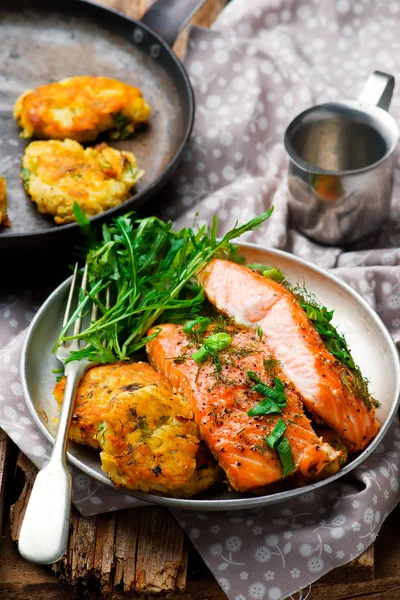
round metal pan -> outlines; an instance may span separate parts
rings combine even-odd
[[[2,0],[0,11],[0,173],[7,180],[10,228],[0,227],[0,249],[44,247],[70,239],[78,229],[75,223],[56,227],[52,218],[40,214],[25,193],[20,176],[22,154],[29,141],[19,137],[19,130],[12,116],[12,110],[17,97],[26,90],[68,77],[80,75],[99,75],[111,77],[140,88],[153,109],[149,125],[129,139],[118,142],[108,141],[113,147],[132,151],[146,174],[137,185],[133,196],[121,205],[91,219],[99,223],[113,214],[135,209],[152,199],[167,181],[181,158],[184,146],[191,133],[194,117],[194,103],[193,92],[186,71],[171,48],[180,28],[205,0],[158,0],[140,21],[129,18],[119,12],[82,0]]]
[[[240,247],[248,261],[275,265],[285,273],[290,281],[302,284],[330,309],[335,309],[334,323],[345,335],[353,354],[363,373],[370,381],[370,392],[382,403],[377,413],[381,428],[377,436],[363,452],[354,456],[353,460],[336,474],[320,482],[287,491],[256,496],[227,491],[225,485],[215,486],[199,497],[191,499],[174,499],[123,489],[122,491],[145,501],[176,508],[209,511],[234,510],[269,505],[293,498],[313,489],[318,489],[347,474],[365,460],[378,445],[387,431],[399,405],[400,375],[399,359],[395,345],[383,323],[367,303],[347,285],[334,276],[307,262],[284,252],[275,250],[266,250],[256,245],[244,243]],[[31,324],[23,349],[21,361],[21,375],[24,394],[29,409],[39,428],[50,441],[54,441],[58,411],[57,405],[52,395],[55,379],[51,371],[60,366],[51,351],[60,329],[70,281],[70,278],[58,287],[41,307]],[[105,484],[113,486],[106,474],[101,471],[99,454],[93,449],[69,442],[67,458],[84,472]]]

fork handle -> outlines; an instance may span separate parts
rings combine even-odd
[[[60,559],[66,551],[68,539],[71,505],[72,485],[71,476],[66,464],[66,449],[68,438],[68,433],[76,392],[80,379],[89,365],[86,361],[74,361],[66,365],[65,371],[67,378],[66,386],[53,450],[49,461],[43,469],[38,473],[33,487],[20,532],[18,547],[20,554],[27,560],[41,564],[50,564]]]
[[[50,564],[56,562],[62,557],[66,550],[68,539],[70,518],[72,485],[71,476],[67,468],[54,462],[50,461],[37,475],[31,494],[20,532],[18,547],[20,554],[27,560],[41,564]]]

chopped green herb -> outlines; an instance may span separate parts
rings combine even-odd
[[[100,423],[99,422],[97,429],[96,437],[99,437],[97,436],[101,435],[103,445],[105,442],[105,434],[107,430],[105,421],[104,421]]]
[[[114,116],[114,122],[116,126],[117,131],[117,135],[115,136],[122,140],[129,136],[132,132],[132,128],[130,120],[127,116],[122,113],[116,113]]]
[[[220,314],[218,315],[212,319],[212,329],[213,333],[219,333],[223,332],[226,333],[227,331],[227,327],[230,325],[234,325],[235,323],[234,319],[232,318],[228,318]]]
[[[204,344],[208,350],[212,353],[221,351],[227,348],[232,342],[232,338],[229,334],[220,332],[222,333],[217,333],[212,335],[205,340]]]
[[[259,263],[254,263],[246,265],[247,267],[252,269],[256,271],[266,277],[279,283],[285,281],[286,277],[277,267],[273,267],[268,265],[264,265]]]
[[[22,177],[24,184],[24,186],[26,189],[29,183],[30,173],[29,169],[25,168],[23,168],[22,171]]]
[[[246,267],[261,273],[262,271],[266,269],[266,265],[264,265],[260,263],[250,263],[252,264],[247,264],[245,265]]]
[[[174,358],[173,361],[176,364],[180,364],[185,363],[189,355],[187,352],[184,353]]]
[[[268,386],[258,377],[256,373],[249,371],[245,372],[249,378],[256,382],[257,385],[251,389],[257,392],[261,393],[268,397],[272,399],[283,406],[286,406],[286,401],[287,401],[282,382],[278,377],[274,377],[274,388]]]
[[[247,414],[250,416],[256,416],[270,414],[280,414],[282,408],[286,407],[287,400],[281,380],[275,376],[274,381],[274,388],[268,386],[264,383],[261,380],[254,372],[247,371],[247,376],[257,383],[250,389],[265,396],[264,400],[250,410]]]
[[[274,429],[269,436],[265,438],[266,443],[271,449],[275,449],[275,448],[281,439],[287,428],[287,427],[283,419],[279,419],[276,424]]]
[[[136,179],[138,175],[139,171],[139,168],[134,168],[130,161],[128,159],[128,163],[130,174],[131,176]]]
[[[259,325],[256,330],[257,336],[259,337],[260,341],[262,340],[263,336],[263,331],[261,327]]]
[[[251,449],[257,450],[260,454],[265,454],[267,450],[266,446],[265,445],[257,444],[257,443],[253,445]]]
[[[287,438],[282,438],[276,448],[282,465],[283,473],[284,478],[291,473],[295,468],[292,451],[289,442]]]
[[[278,268],[274,267],[269,267],[263,271],[262,275],[274,281],[279,283],[284,281],[285,280],[285,276]]]
[[[184,334],[191,335],[200,334],[205,332],[211,323],[211,318],[205,317],[198,317],[197,319],[186,322],[183,327]]]
[[[216,333],[207,338],[203,344],[200,348],[198,352],[192,354],[192,358],[197,362],[201,364],[207,360],[211,355],[213,359],[216,366],[217,372],[221,372],[221,367],[220,362],[218,357],[218,353],[227,348],[232,342],[232,337],[226,333]]]
[[[138,418],[133,428],[133,431],[137,431],[139,428],[141,431],[141,441],[142,441],[148,438],[151,434],[151,433],[147,420],[146,416],[143,416]]]
[[[192,354],[192,358],[198,363],[202,364],[204,362],[209,358],[211,353],[205,345],[204,345],[200,347],[199,351],[196,352]]]
[[[57,383],[61,381],[63,379],[64,375],[64,368],[55,368],[57,369],[52,369],[52,373],[57,374],[59,374],[60,375],[57,375],[56,380]]]
[[[250,410],[247,414],[250,416],[258,416],[272,414],[281,414],[281,410],[277,404],[273,400],[269,398],[265,398],[264,400]]]

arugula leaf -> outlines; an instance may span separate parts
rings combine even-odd
[[[272,208],[243,225],[236,225],[218,241],[217,236],[217,222],[215,218],[211,227],[203,226],[195,230],[191,227],[174,232],[171,222],[165,222],[155,217],[136,219],[134,213],[127,213],[112,220],[110,224],[104,225],[98,239],[79,205],[74,205],[74,215],[86,236],[89,287],[69,321],[60,333],[54,349],[65,340],[78,339],[87,342],[85,347],[73,353],[70,360],[85,358],[104,363],[127,359],[147,343],[146,332],[163,317],[167,316],[169,321],[184,322],[200,314],[206,301],[202,289],[195,283],[196,278],[214,257],[227,258],[235,248],[230,241],[257,228],[272,214]],[[98,309],[98,318],[87,326],[76,336],[66,334],[79,315],[87,310],[89,301],[96,302]],[[106,309],[106,289],[110,298],[110,306]],[[218,360],[218,350],[213,351]]]

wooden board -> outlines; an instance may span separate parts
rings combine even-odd
[[[16,469],[9,459],[7,479],[1,462],[1,442],[7,439],[4,435],[0,439],[0,465],[3,469],[0,473],[3,489],[15,489],[19,484],[20,494],[10,509],[10,517],[0,553],[0,592],[6,598],[32,598],[77,600],[84,593],[89,597],[121,599],[130,598],[151,598],[168,593],[171,600],[224,600],[226,597],[197,553],[191,545],[188,559],[188,546],[183,534],[167,510],[157,507],[134,509],[86,518],[73,509],[68,551],[61,561],[48,568],[27,563],[18,554],[15,543],[37,469],[22,453],[18,454]],[[354,561],[329,573],[302,595],[310,600],[342,600],[375,598],[400,599],[400,537],[397,533],[400,514],[400,505],[389,518],[375,544]],[[7,456],[12,458],[11,444],[8,440]]]

